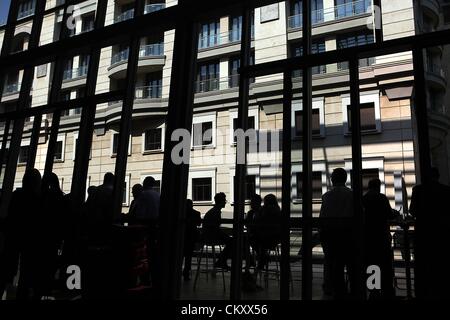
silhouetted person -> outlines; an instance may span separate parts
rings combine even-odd
[[[229,267],[226,260],[230,257],[230,253],[232,241],[232,237],[226,234],[221,228],[221,210],[225,207],[226,203],[226,195],[223,193],[217,193],[214,198],[215,203],[214,207],[209,210],[205,215],[203,219],[202,235],[204,240],[206,244],[215,245],[225,245],[223,250],[215,264],[217,268],[229,269]]]
[[[131,222],[135,218],[136,212],[136,201],[142,193],[143,191],[143,186],[140,184],[136,184],[132,187],[132,191],[133,199],[130,205],[129,211],[128,215],[127,220]]]
[[[198,228],[202,222],[200,212],[194,209],[192,200],[188,199],[186,202],[186,218],[184,244],[184,263],[183,276],[185,281],[190,280],[190,276],[192,257],[196,242],[198,242],[200,234]]]
[[[159,262],[157,253],[158,251],[158,223],[160,203],[160,194],[153,189],[155,185],[155,178],[149,176],[144,179],[143,186],[143,190],[136,199],[133,211],[132,218],[134,224],[142,225],[146,227],[147,231],[148,248],[148,252],[150,268],[150,276],[145,279],[151,278],[153,286],[158,286],[158,282],[160,278]]]
[[[331,179],[333,185],[333,189],[322,196],[322,204],[320,212],[320,237],[325,257],[324,268],[324,289],[328,289],[329,286],[335,298],[343,298],[347,293],[347,289],[345,279],[345,266],[349,277],[352,294],[355,290],[355,262],[354,231],[352,226],[353,208],[353,191],[345,186],[347,179],[347,173],[343,168],[338,168],[333,171]]]
[[[281,210],[278,204],[278,201],[275,195],[269,194],[264,197],[264,204],[259,213],[259,214],[255,212],[253,232],[253,246],[255,247],[258,257],[258,269],[262,269],[267,265],[269,257],[268,256],[268,250],[273,249],[280,243],[281,237]]]
[[[410,208],[410,213],[416,218],[414,244],[415,268],[414,272],[415,278],[415,294],[417,298],[423,299],[450,298],[450,281],[447,275],[448,268],[443,257],[448,250],[448,235],[450,224],[450,219],[448,211],[448,202],[450,198],[450,187],[444,185],[439,182],[439,172],[437,168],[432,168],[428,181],[424,184],[418,185],[413,188],[411,203]]]
[[[39,224],[41,235],[40,239],[41,243],[40,258],[40,291],[43,296],[48,296],[51,294],[58,261],[58,252],[61,248],[64,235],[64,216],[68,208],[65,202],[64,194],[60,188],[58,176],[52,172],[43,176],[42,183],[42,192],[43,208],[42,217]]]
[[[257,241],[255,231],[255,222],[259,217],[261,213],[262,209],[262,199],[260,195],[254,194],[250,200],[250,209],[246,215],[244,219],[244,224],[247,229],[247,237],[243,239],[245,240],[244,247],[245,245],[246,263],[246,270],[249,270],[250,266],[254,266],[254,260],[250,252],[250,246],[256,249],[257,247]]]
[[[6,224],[5,237],[5,246],[4,259],[0,260],[1,268],[1,273],[0,294],[2,296],[5,284],[11,283],[19,267],[20,273],[16,298],[20,300],[32,298],[37,299],[41,298],[39,291],[39,283],[38,283],[40,259],[39,254],[42,234],[38,227],[42,213],[41,182],[41,176],[38,170],[34,169],[30,169],[25,172],[22,182],[22,187],[13,192],[13,193],[5,223]],[[20,268],[19,265],[19,257],[20,259]]]
[[[392,240],[390,229],[389,221],[395,219],[394,213],[386,196],[380,192],[381,182],[379,179],[374,179],[369,182],[369,191],[363,197],[363,202],[365,218],[365,259],[366,267],[373,265],[379,266],[381,270],[381,292],[376,292],[379,290],[372,290],[371,294],[371,298],[393,298],[395,294],[393,282],[394,275],[393,264],[393,253],[391,244]]]

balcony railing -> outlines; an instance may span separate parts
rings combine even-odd
[[[34,6],[28,9],[19,11],[17,17],[17,19],[22,19],[30,16],[34,14],[35,9]]]
[[[135,98],[136,100],[149,99],[158,99],[162,97],[162,86],[160,85],[153,85],[151,86],[137,87],[135,93]]]
[[[65,70],[63,76],[63,80],[71,80],[83,77],[87,75],[88,68],[87,64],[86,66],[81,66],[81,67],[68,70]]]
[[[160,3],[156,4],[148,4],[146,5],[144,10],[144,14],[146,14],[162,10],[166,8],[166,4],[164,3]]]
[[[164,55],[164,44],[160,43],[158,44],[152,44],[141,46],[140,49],[139,56],[142,57],[156,56],[160,56]]]
[[[119,62],[128,60],[129,55],[129,51],[128,49],[119,52],[113,55],[112,58],[111,64],[114,64],[119,63]]]
[[[311,13],[312,25],[317,24],[326,21],[337,20],[345,18],[359,15],[367,13],[367,8],[371,5],[372,1],[370,0],[360,0],[324,9],[317,10],[313,10]],[[288,18],[288,29],[302,28],[303,24],[303,19],[302,14],[298,14],[292,16]]]
[[[134,9],[130,9],[130,10],[124,12],[115,17],[115,23],[121,22],[124,21],[131,19],[134,17]]]
[[[201,80],[203,81],[198,81],[195,83],[195,87],[196,93],[201,93],[205,92],[216,91],[220,89],[220,79],[218,78],[211,78],[213,79]]]
[[[371,58],[367,58],[361,59],[359,61],[359,67],[365,67],[370,66],[375,64],[375,57],[369,57]],[[340,62],[336,65],[338,66],[338,71],[344,71],[349,69],[349,64],[346,60],[345,62]]]
[[[242,30],[238,29],[230,30],[230,31],[218,34],[214,34],[205,36],[199,36],[199,42],[198,49],[212,48],[220,45],[232,43],[241,41],[242,34]],[[252,26],[251,33],[251,39],[254,40],[254,26]]]
[[[20,91],[21,85],[20,83],[15,83],[11,84],[5,85],[3,92],[3,94],[11,94],[18,93]]]

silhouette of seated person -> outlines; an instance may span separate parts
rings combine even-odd
[[[262,199],[260,195],[255,194],[251,197],[250,204],[250,209],[247,213],[244,219],[244,224],[247,230],[247,237],[244,237],[244,243],[246,258],[246,270],[249,270],[249,266],[254,266],[254,261],[253,257],[250,252],[250,246],[256,248],[255,222],[257,221],[261,213],[262,209]]]
[[[251,244],[257,253],[258,265],[258,269],[263,269],[268,264],[269,260],[268,250],[274,250],[281,240],[281,210],[278,204],[278,201],[275,195],[269,194],[264,197],[263,206],[259,211],[255,211],[251,233]]]
[[[448,299],[450,296],[450,281],[447,275],[447,266],[442,259],[443,255],[448,251],[448,232],[450,225],[450,217],[448,211],[448,202],[450,198],[450,187],[439,182],[440,176],[439,170],[433,167],[428,177],[424,177],[425,182],[413,188],[410,208],[410,212],[415,219],[414,236],[414,246],[415,268],[414,272],[415,280],[415,294],[418,299]]]
[[[379,266],[381,270],[381,292],[378,290],[373,290],[369,293],[371,298],[382,298],[386,299],[393,298],[395,294],[393,283],[394,274],[393,265],[393,253],[391,244],[392,240],[390,229],[390,221],[396,218],[389,201],[385,195],[381,193],[381,181],[378,179],[369,180],[369,191],[362,197],[365,219],[365,230],[364,234],[365,240],[365,261],[366,267],[373,265]]]
[[[333,188],[322,196],[322,203],[320,213],[320,238],[324,254],[324,289],[338,299],[346,297],[348,293],[345,277],[345,269],[346,267],[350,285],[350,294],[355,293],[356,286],[355,255],[356,249],[354,245],[355,233],[353,225],[353,191],[346,187],[347,173],[343,168],[337,168],[333,172],[331,177]]]
[[[223,193],[217,193],[214,198],[215,204],[205,215],[203,219],[202,230],[202,238],[205,244],[210,245],[225,245],[224,248],[214,266],[217,268],[230,269],[227,263],[227,259],[230,258],[232,241],[232,237],[226,234],[221,228],[221,210],[225,207],[226,203],[226,195]]]
[[[190,276],[193,252],[195,248],[195,244],[199,241],[200,233],[198,228],[202,222],[200,212],[194,209],[192,200],[188,199],[186,202],[186,214],[185,225],[184,248],[184,263],[183,276],[185,281],[190,280]]]
[[[42,261],[40,256],[42,241],[42,234],[39,228],[43,210],[41,188],[41,176],[39,171],[35,169],[28,169],[25,173],[22,182],[22,188],[18,188],[13,192],[5,222],[5,243],[3,255],[0,264],[0,296],[2,296],[6,285],[12,282],[19,268],[19,281],[16,295],[16,299],[21,300],[27,300],[31,298],[37,300],[41,298],[39,278],[39,272]]]

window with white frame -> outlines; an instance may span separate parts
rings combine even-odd
[[[111,136],[111,156],[115,157],[116,156],[118,151],[119,137],[119,133],[117,132],[113,132]],[[128,155],[131,155],[131,152],[132,138],[130,134],[128,149]]]
[[[28,160],[29,156],[30,146],[30,140],[22,140],[19,152],[18,160],[18,164],[26,164]]]
[[[230,144],[235,145],[236,145],[237,141],[237,137],[234,134],[238,125],[238,110],[234,109],[229,111],[230,113],[230,120],[229,124],[230,132],[229,138]],[[251,107],[248,111],[248,128],[257,131],[259,130],[259,107]]]
[[[60,162],[64,162],[65,158],[65,139],[66,135],[65,134],[63,135],[58,136],[55,148],[54,159],[55,161]]]
[[[73,145],[72,156],[72,160],[75,161],[76,151],[77,146],[78,138],[79,133],[77,132],[76,131],[73,135]],[[92,159],[92,146],[91,146],[89,155],[89,159]]]
[[[154,128],[150,128],[144,131],[142,135],[142,141],[143,141],[142,145],[143,153],[149,153],[159,151],[163,151],[164,139],[164,126],[159,126],[161,127]]]
[[[385,184],[384,161],[384,157],[375,157],[373,158],[363,158],[362,163],[362,170],[363,194],[368,191],[368,182],[373,179],[378,178],[381,182],[381,192],[385,194],[385,188],[386,188]],[[350,187],[352,186],[352,159],[345,159],[345,168],[348,174],[347,186]]]
[[[216,168],[213,169],[208,169],[191,171],[189,174],[188,191],[188,198],[193,200],[194,203],[200,203],[212,204],[216,191]]]
[[[245,198],[246,202],[249,202],[254,194],[261,194],[260,183],[260,166],[247,166],[247,173],[245,177]],[[230,168],[230,201],[232,204],[234,201],[234,189],[236,181],[235,174],[235,167]]]
[[[192,144],[193,148],[211,147],[215,147],[216,141],[216,113],[211,113],[213,114],[194,116],[193,122],[192,133]]]
[[[379,92],[377,91],[375,92],[361,93],[360,99],[360,103],[361,131],[363,133],[377,133],[381,132],[381,118],[380,101]],[[347,94],[342,96],[342,108],[343,122],[344,134],[346,135],[350,134],[352,129],[351,116],[352,109],[351,105],[350,96]]]
[[[316,162],[313,162],[312,183],[313,201],[320,201],[322,197],[327,191],[327,170],[326,165],[324,161],[320,161]],[[295,163],[292,165],[291,188],[291,197],[293,201],[298,203],[302,201],[303,190],[304,186],[303,172],[303,168],[301,163]]]
[[[325,125],[324,102],[324,97],[313,99],[312,108],[312,131],[313,137],[325,137]],[[300,138],[303,134],[303,110],[302,101],[293,101],[292,108],[292,118],[291,122],[292,130],[292,138]]]

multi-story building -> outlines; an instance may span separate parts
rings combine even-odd
[[[241,16],[223,16],[202,22],[199,28],[198,50],[188,192],[197,208],[203,212],[212,204],[215,192],[225,192],[229,201],[225,210],[231,213],[236,149],[233,133],[237,118],[241,32],[242,20]],[[363,182],[376,177],[382,181],[382,189],[397,209],[405,208],[416,180],[417,158],[415,154],[414,113],[412,97],[413,65],[411,52],[372,57],[360,61],[360,72],[363,172]],[[131,186],[142,181],[145,176],[152,175],[160,185],[165,137],[165,118],[168,104],[174,36],[174,30],[150,35],[141,39],[133,116],[133,122],[123,199],[124,213],[128,210],[131,199]],[[382,17],[380,26],[379,10],[371,10],[372,0],[316,0],[312,2],[313,53],[335,50],[374,42],[376,29],[381,26],[385,40],[413,35],[439,25],[439,1],[382,1]],[[315,212],[319,209],[321,195],[330,188],[330,172],[337,167],[344,167],[350,174],[352,164],[349,72],[347,63],[321,65],[313,68],[313,194]],[[257,64],[302,55],[302,0],[289,0],[255,10],[252,23],[251,62]],[[114,169],[123,101],[117,101],[97,106],[87,185],[101,185],[103,174]],[[255,129],[259,140],[266,136],[274,137],[283,130],[282,96],[283,74],[251,78],[249,108],[249,126]],[[249,154],[246,183],[247,197],[253,193],[281,195],[281,149],[276,147],[277,139],[271,139],[270,150],[261,150]],[[427,53],[428,89],[433,120],[440,125],[431,135],[448,147],[447,134],[449,121],[445,104],[449,93],[440,60],[449,50],[438,49]],[[71,109],[62,114],[53,171],[59,176],[64,192],[70,191],[81,109]],[[301,143],[302,132],[301,71],[293,72],[294,99],[292,107],[293,158],[292,163],[292,208],[294,213],[300,213],[302,188]],[[127,81],[128,43],[102,49],[97,85],[97,93],[123,88]],[[77,56],[65,62],[61,99],[67,100],[83,96],[90,56]],[[31,96],[31,107],[46,104],[54,65],[48,64],[36,68]],[[87,0],[77,7],[71,36],[93,30],[97,0]],[[19,95],[22,71],[8,74],[1,102],[1,113],[13,109]],[[133,0],[108,0],[106,25],[114,24],[133,17]],[[60,38],[62,12],[45,16],[40,42],[45,45]],[[43,119],[36,162],[37,169],[44,169],[51,118],[49,114]],[[22,141],[16,181],[18,187],[24,171],[33,118],[28,120]],[[12,51],[26,50],[31,29],[31,21],[16,27]],[[176,5],[176,1],[147,1],[145,14]],[[33,14],[34,0],[22,0],[18,19]],[[448,157],[436,151],[435,160],[440,167],[448,167]],[[46,7],[50,8],[61,1],[49,0]],[[0,30],[0,44],[4,37]]]

